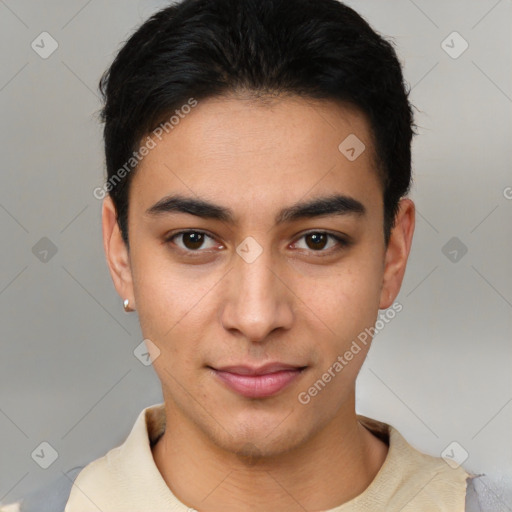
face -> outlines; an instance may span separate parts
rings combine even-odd
[[[403,200],[397,224],[386,249],[383,230],[383,195],[374,161],[370,129],[364,116],[355,109],[333,103],[290,98],[263,105],[246,99],[221,97],[201,102],[145,156],[132,180],[129,197],[129,254],[122,243],[110,198],[105,201],[103,214],[105,247],[116,289],[137,308],[143,335],[159,349],[153,364],[162,384],[168,417],[229,452],[242,452],[248,445],[267,455],[279,454],[301,445],[353,406],[355,380],[370,345],[358,342],[359,350],[350,360],[339,361],[365,329],[374,325],[379,309],[389,307],[399,291],[413,231],[413,205],[409,200]],[[351,134],[364,143],[366,149],[354,159],[362,146],[343,152],[338,147]],[[315,392],[308,391],[327,371],[331,377]]]

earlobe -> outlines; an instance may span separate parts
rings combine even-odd
[[[123,239],[118,225],[115,206],[110,196],[108,196],[103,200],[102,212],[103,245],[109,270],[115,287],[122,300],[129,299],[130,304],[133,308],[134,302],[133,285],[129,252]]]
[[[412,200],[404,197],[400,202],[395,224],[391,232],[385,258],[385,266],[379,308],[384,309],[389,308],[399,293],[406,268],[407,262],[411,247],[415,224],[415,206]]]

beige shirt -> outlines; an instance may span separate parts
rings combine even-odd
[[[151,448],[165,430],[165,415],[164,404],[156,404],[144,409],[139,415],[129,435],[123,444],[110,450],[106,455],[88,464],[79,474],[75,481],[64,512],[167,512],[189,512],[193,510],[176,498],[165,482],[154,461]],[[363,493],[351,500],[326,512],[399,512],[465,512],[466,479],[473,477],[461,467],[453,469],[443,459],[424,454],[412,447],[394,427],[358,414],[359,421],[390,446],[384,463],[374,479]]]

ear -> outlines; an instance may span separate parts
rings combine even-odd
[[[134,301],[133,284],[129,252],[123,239],[117,221],[116,209],[111,197],[107,195],[103,201],[102,212],[103,244],[110,273],[115,287],[122,300],[129,299],[130,305],[133,309],[135,305]]]
[[[415,206],[412,200],[406,198],[401,200],[399,204],[399,209],[395,220],[395,224],[391,232],[389,241],[385,257],[385,265],[381,293],[379,309],[385,309],[391,306],[393,302],[399,293],[404,275],[411,246],[415,224]]]

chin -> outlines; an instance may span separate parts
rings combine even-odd
[[[292,420],[292,416],[289,412],[282,414],[263,417],[260,411],[253,421],[247,416],[241,421],[234,421],[231,425],[225,424],[225,430],[233,435],[229,436],[223,429],[220,438],[212,438],[213,442],[222,449],[237,456],[243,462],[247,464],[254,464],[259,460],[280,456],[298,447],[310,438],[313,434],[302,421]]]

